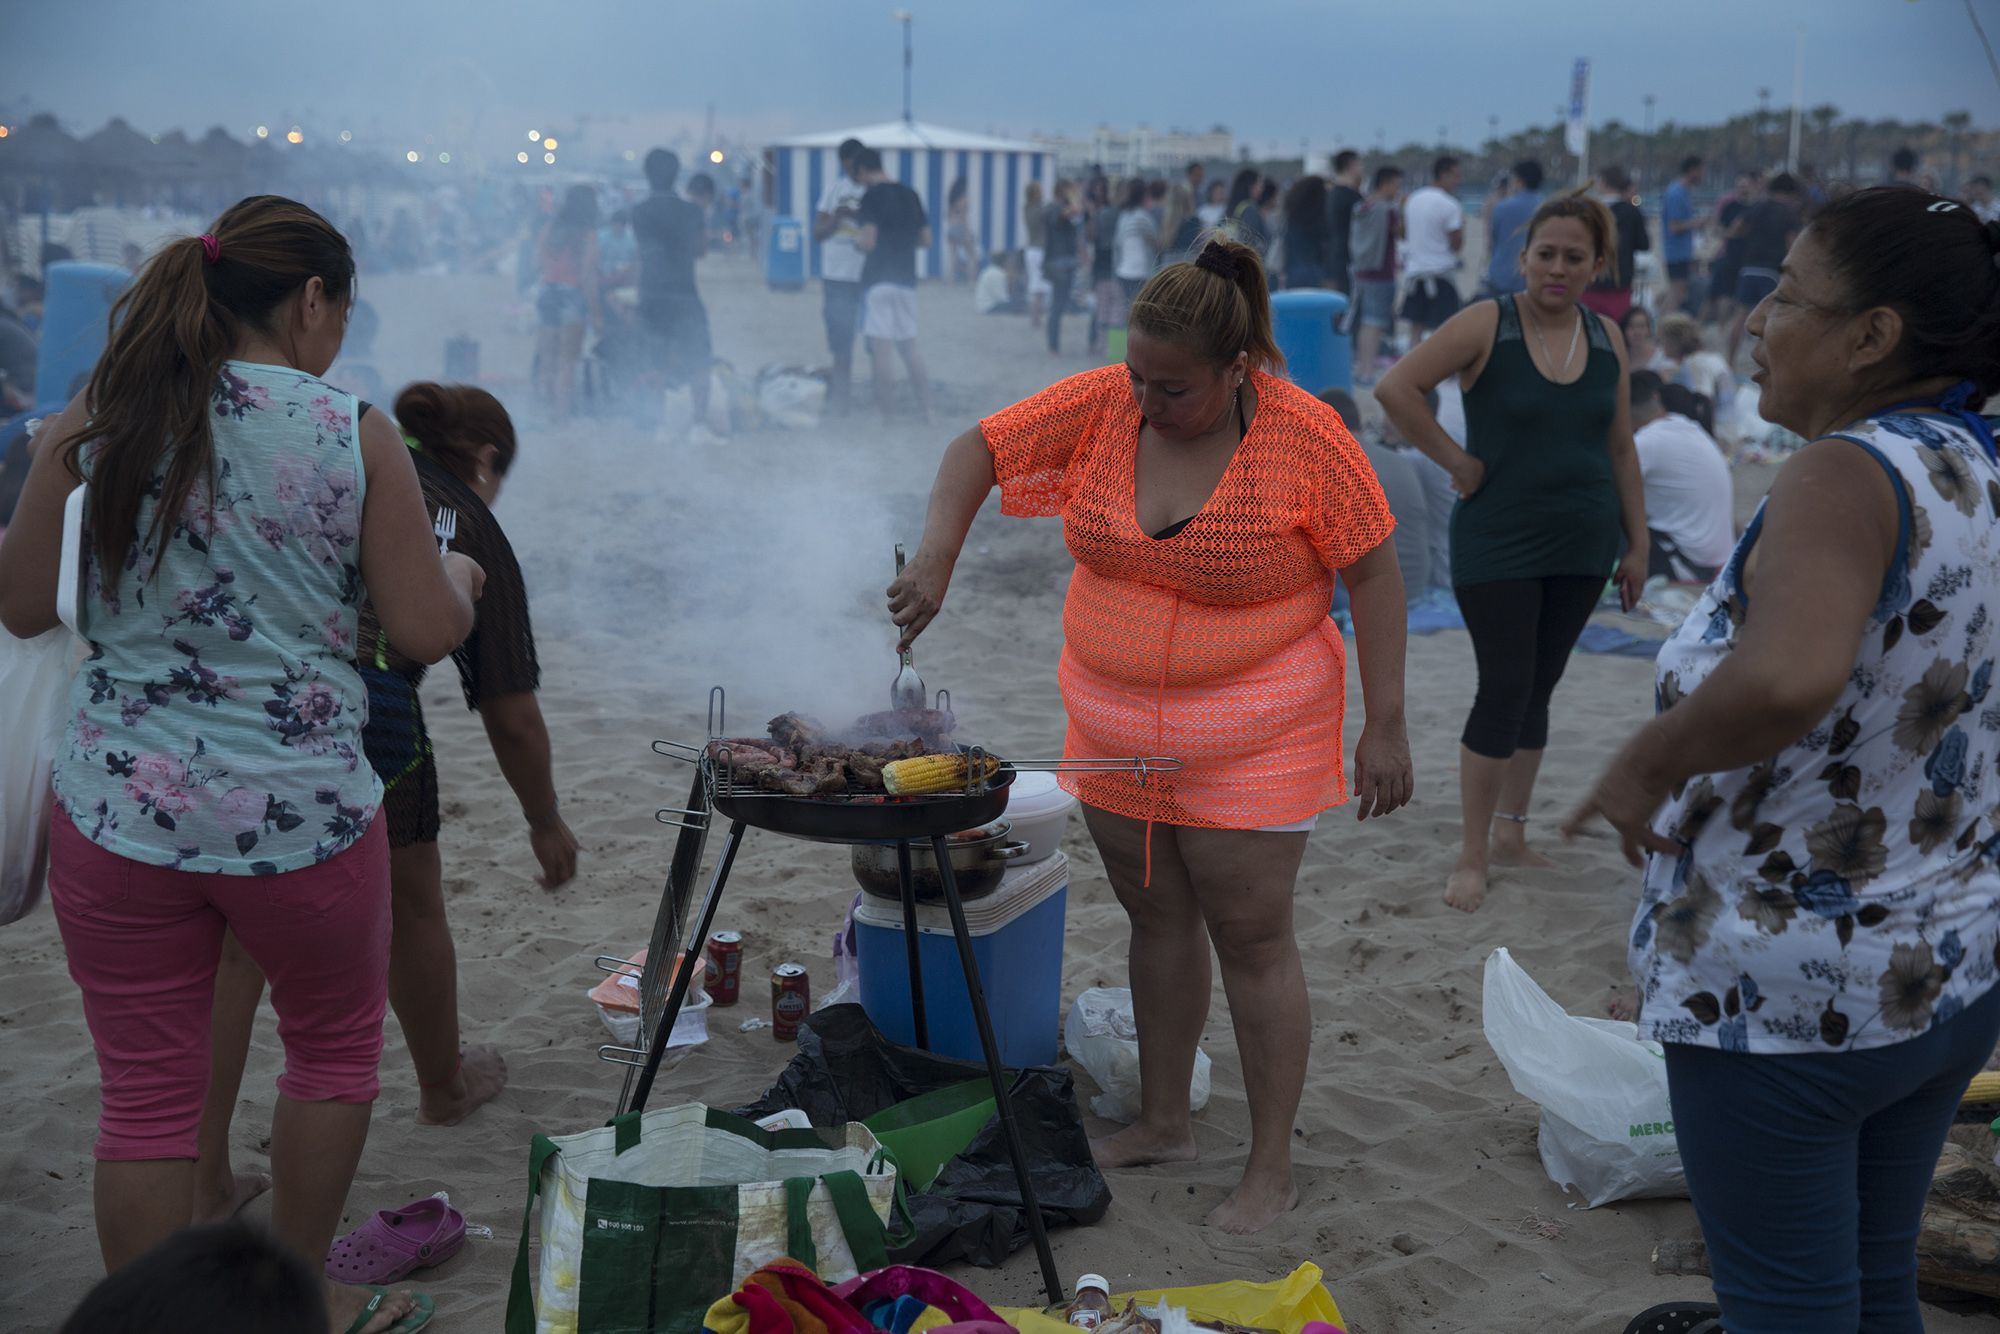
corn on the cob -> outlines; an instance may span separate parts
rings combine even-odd
[[[884,766],[883,777],[886,790],[892,795],[920,795],[962,789],[968,785],[969,759],[963,754],[922,756],[894,761]],[[988,778],[999,769],[998,761],[990,757],[982,757],[980,778]]]
[[[1979,1103],[2000,1101],[2000,1073],[1988,1072],[1974,1076],[1962,1099],[1963,1103]]]

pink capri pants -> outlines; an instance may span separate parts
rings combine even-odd
[[[210,1022],[214,985],[225,929],[231,929],[268,979],[286,1059],[277,1090],[292,1101],[366,1103],[377,1097],[392,920],[386,822],[378,818],[358,843],[324,863],[273,877],[184,872],[127,859],[92,843],[58,807],[52,814],[49,892],[101,1068],[101,1115],[95,1158],[116,1161],[194,1158],[210,1072]]]

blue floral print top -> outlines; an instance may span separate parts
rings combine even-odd
[[[106,850],[143,863],[222,874],[278,874],[329,859],[365,834],[380,802],[380,783],[361,751],[367,697],[354,661],[357,612],[366,595],[359,570],[364,479],[354,397],[296,369],[230,361],[213,390],[214,496],[200,483],[180,516],[146,542],[165,477],[155,476],[122,579],[111,593],[86,548],[82,627],[91,649],[72,688],[65,750],[56,766],[55,788],[65,811],[81,831]]]
[[[1754,767],[1691,779],[1657,817],[1654,830],[1685,848],[1679,858],[1652,855],[1630,943],[1630,962],[1641,993],[1641,1037],[1767,1054],[1878,1048],[1920,1035],[1986,994],[2000,968],[2000,696],[1993,693],[2000,566],[2000,471],[1967,424],[1930,412],[1894,412],[1839,434],[1880,461],[1899,493],[1899,549],[1844,692],[1830,713],[1797,743]],[[1740,576],[1761,527],[1761,509],[1729,563],[1658,658],[1657,707],[1671,709],[1730,653],[1748,610]]]

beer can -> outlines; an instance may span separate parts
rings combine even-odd
[[[707,987],[715,1006],[728,1006],[736,1004],[740,997],[742,953],[742,934],[734,931],[721,931],[713,934],[708,940]]]
[[[780,1041],[795,1041],[801,1023],[809,1012],[810,986],[806,970],[795,962],[778,965],[772,974],[773,1022],[774,1037]]]

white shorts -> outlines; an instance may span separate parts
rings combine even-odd
[[[877,283],[867,289],[863,296],[863,309],[860,331],[864,337],[894,341],[913,341],[917,336],[915,289],[891,283]]]
[[[1029,246],[1024,248],[1024,262],[1027,290],[1030,295],[1040,295],[1046,297],[1053,294],[1053,287],[1044,275],[1044,266],[1046,254],[1044,247]]]
[[[1317,813],[1302,820],[1284,824],[1261,827],[1257,832],[1285,833],[1296,832],[1311,832],[1316,827],[1319,817]]]

